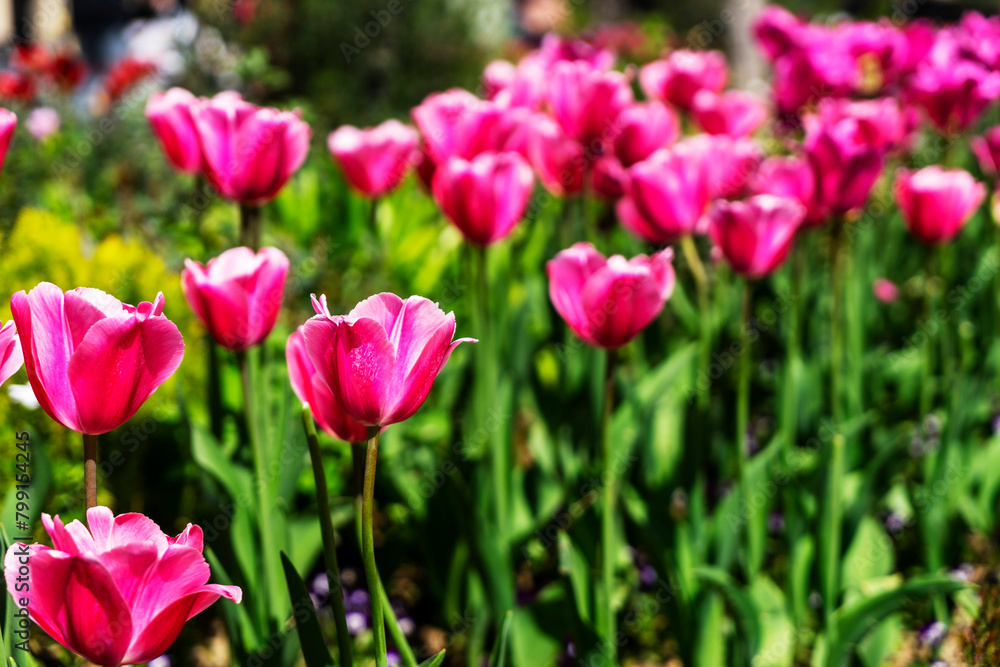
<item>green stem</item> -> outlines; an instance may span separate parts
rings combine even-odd
[[[369,219],[368,221],[370,230],[377,236],[377,215],[380,198],[378,197],[372,197],[369,213]]]
[[[793,256],[791,280],[791,297],[793,301],[789,314],[789,338],[786,361],[784,423],[786,453],[793,451],[797,444],[798,418],[798,397],[795,385],[795,378],[794,373],[797,368],[801,344],[801,312],[803,264],[805,257],[805,253],[803,247],[795,247],[793,251]]]
[[[616,664],[616,620],[613,603],[615,557],[616,551],[614,529],[617,489],[612,450],[611,421],[614,399],[614,376],[617,356],[615,350],[608,350],[606,356],[604,392],[604,402],[601,427],[604,490],[601,527],[602,576],[604,601],[603,632],[607,659],[612,664]]]
[[[282,593],[279,589],[280,580],[276,573],[281,571],[276,556],[274,535],[272,523],[272,508],[269,500],[266,453],[253,414],[253,394],[247,352],[238,352],[237,357],[240,370],[244,397],[244,413],[247,431],[252,447],[256,479],[254,485],[257,491],[258,513],[258,523],[264,567],[265,588],[272,607],[279,600]]]
[[[348,629],[341,585],[339,565],[336,550],[336,539],[331,514],[327,482],[317,434],[312,414],[308,406],[304,406],[302,412],[302,420],[308,444],[313,471],[323,546],[324,558],[329,586],[331,603],[337,630],[337,639],[341,664],[349,667],[353,664],[351,639]]]
[[[256,252],[260,247],[261,225],[261,207],[247,204],[240,204],[241,223],[240,240],[242,246],[250,247]]]
[[[843,333],[843,265],[844,261],[842,244],[843,226],[843,221],[838,218],[833,220],[832,259],[832,284],[831,343],[830,395],[831,409],[835,429],[839,429],[843,418],[841,400],[841,376],[844,352]]]
[[[922,376],[920,396],[920,413],[918,417],[918,422],[928,415],[933,407],[934,387],[933,377],[934,373],[934,356],[932,335],[933,331],[930,326],[932,318],[934,297],[932,288],[933,274],[933,252],[928,250],[925,258],[924,281],[924,334]]]
[[[367,447],[363,495],[362,520],[362,547],[365,573],[369,591],[373,631],[375,639],[376,667],[387,667],[386,631],[384,621],[379,577],[375,561],[373,534],[374,494],[376,468],[380,429],[376,427],[369,427]]]
[[[688,235],[681,238],[680,242],[682,251],[689,268],[695,281],[698,294],[700,332],[699,330],[698,387],[698,408],[704,412],[708,408],[710,394],[709,390],[708,371],[710,363],[712,328],[710,308],[710,294],[707,274],[692,236]]]
[[[88,510],[97,505],[97,471],[98,449],[98,435],[83,433],[84,453],[84,476],[85,498],[85,505]]]
[[[218,345],[212,337],[208,337],[208,370],[207,389],[211,431],[217,441],[221,441],[223,426],[223,408],[221,388],[221,380],[219,370]]]
[[[747,437],[748,433],[752,350],[750,337],[753,283],[748,279],[745,284],[742,307],[741,332],[741,347],[737,401],[736,428],[736,442],[739,482],[742,498],[743,510],[746,514],[748,543],[747,558],[748,581],[753,581],[758,569],[758,546],[754,544],[756,531],[749,526],[755,519],[752,509],[749,469],[749,453],[747,447]]]
[[[844,437],[839,433],[833,436],[829,461],[824,528],[825,546],[823,557],[823,601],[827,635],[830,639],[826,646],[835,646],[836,623],[832,617],[837,607],[837,601],[839,590],[839,574],[842,524],[843,517],[842,500],[842,492],[844,472]]]

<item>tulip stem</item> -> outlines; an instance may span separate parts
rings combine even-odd
[[[759,568],[758,558],[761,550],[755,542],[757,533],[750,525],[756,521],[755,512],[752,507],[748,463],[749,457],[748,446],[748,435],[752,346],[750,335],[753,292],[753,283],[746,279],[743,295],[741,325],[741,349],[738,384],[736,424],[736,438],[738,477],[747,529],[748,546],[746,564],[749,581],[753,581]]]
[[[920,412],[918,416],[918,421],[924,419],[930,412],[933,405],[934,392],[933,387],[934,382],[933,377],[934,365],[933,342],[931,334],[924,335],[922,374],[920,394]],[[933,279],[933,250],[928,250],[925,257],[924,278],[924,327],[929,328],[931,323],[934,298],[932,285]]]
[[[844,439],[840,431],[842,420],[840,397],[841,383],[840,373],[843,356],[842,285],[843,261],[842,237],[844,221],[838,217],[833,220],[831,256],[832,268],[831,346],[830,391],[831,409],[835,433],[832,439],[824,514],[823,538],[825,543],[821,563],[821,577],[823,588],[823,602],[826,630],[833,644],[836,623],[832,617],[836,607],[839,585],[839,572],[842,522],[841,489],[844,472]]]
[[[842,244],[842,235],[843,221],[837,217],[833,222],[831,255],[832,271],[831,346],[830,393],[830,403],[834,424],[834,428],[839,430],[842,421],[841,402],[841,379],[840,375],[843,358],[843,286],[843,266],[844,262]]]
[[[336,538],[332,521],[327,482],[317,434],[312,413],[308,406],[304,406],[302,412],[302,420],[308,444],[313,471],[323,546],[324,558],[332,608],[336,624],[340,660],[340,664],[349,667],[353,664],[351,639],[348,629],[336,548]]]
[[[83,433],[84,453],[84,475],[85,501],[86,509],[94,508],[97,504],[97,471],[98,449],[98,435]]]
[[[242,246],[248,246],[256,252],[260,247],[261,225],[261,207],[248,204],[240,204],[241,229],[240,238]]]
[[[377,214],[380,201],[380,197],[372,197],[369,213],[369,227],[372,233],[377,237]]]
[[[376,427],[369,427],[368,435],[363,493],[362,522],[362,544],[364,567],[370,597],[372,624],[375,639],[376,667],[387,667],[386,633],[383,616],[382,601],[380,593],[380,581],[375,562],[373,535],[374,491],[380,429]]]
[[[703,411],[707,410],[709,402],[709,391],[708,370],[711,352],[711,327],[710,298],[707,274],[699,255],[692,236],[686,235],[681,238],[680,242],[682,251],[689,268],[695,280],[698,294],[700,331],[699,336],[699,371],[697,380],[698,388],[698,406]]]
[[[616,664],[616,620],[613,602],[615,559],[616,550],[614,528],[617,488],[612,451],[611,420],[614,401],[614,377],[617,358],[616,350],[608,350],[606,354],[604,392],[604,402],[601,427],[604,491],[601,528],[602,574],[604,603],[603,632],[606,648],[605,653],[610,664]]]

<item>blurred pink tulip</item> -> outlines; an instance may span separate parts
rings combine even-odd
[[[415,130],[395,120],[389,120],[373,128],[361,129],[351,126],[342,126],[328,136],[328,148],[348,182],[356,190],[367,197],[377,197],[394,190],[408,173],[416,160],[416,153],[419,136]]]
[[[546,67],[536,58],[526,57],[517,65],[504,61],[492,61],[484,70],[482,78],[485,96],[502,108],[522,108],[537,109],[545,98],[546,80]]]
[[[306,353],[320,379],[338,400],[350,418],[367,426],[386,426],[406,420],[421,406],[453,350],[462,342],[476,342],[469,338],[454,340],[455,320],[453,313],[446,314],[434,303],[423,297],[412,296],[404,300],[394,294],[382,293],[371,297],[360,303],[346,316],[331,316],[324,297],[312,300],[317,315],[306,322],[303,331]]]
[[[802,158],[794,156],[772,156],[762,162],[756,173],[752,175],[748,185],[752,194],[769,194],[794,200],[806,208],[804,224],[809,226],[823,224],[826,220],[826,213],[821,209],[816,209],[814,199],[815,183],[813,174],[809,164]]]
[[[602,147],[611,145],[618,133],[616,122],[619,114],[633,102],[632,88],[622,72],[606,72],[598,70],[583,62],[571,62],[558,62],[552,68],[549,75],[547,99],[551,108],[553,115],[567,134],[596,152]]]
[[[305,328],[301,326],[289,336],[286,346],[286,361],[292,388],[299,400],[308,405],[316,421],[325,432],[339,440],[352,443],[367,441],[367,427],[348,417],[339,401],[326,384],[318,375],[306,352],[303,332]]]
[[[145,110],[146,117],[168,161],[178,170],[185,173],[195,174],[201,171],[203,163],[202,153],[197,129],[191,114],[191,107],[198,102],[198,98],[185,89],[174,87],[165,92],[157,93],[150,97]]]
[[[20,341],[13,321],[8,321],[0,330],[0,385],[5,382],[23,366],[23,355]]]
[[[649,98],[665,101],[685,111],[691,111],[695,94],[701,90],[719,92],[724,88],[728,77],[727,67],[724,55],[717,51],[706,51],[700,52],[685,50],[672,51],[665,59],[654,61],[641,68],[639,78],[642,89]]]
[[[908,93],[923,110],[936,128],[941,132],[952,133],[963,131],[975,122],[988,105],[1000,98],[1000,72],[991,71],[978,63],[966,60],[937,64],[927,62],[920,66],[909,82]]]
[[[209,584],[210,568],[203,555],[203,534],[200,526],[189,524],[178,537],[168,537],[152,520],[137,512],[114,516],[109,508],[100,506],[87,510],[89,529],[77,520],[65,525],[60,518],[42,514],[42,522],[54,546],[14,544],[8,549],[4,561],[5,582],[15,604],[28,610],[29,617],[57,642],[95,664],[108,667],[146,663],[166,653],[186,622],[222,597],[240,604],[243,595],[240,587]],[[26,570],[31,586],[19,585],[19,572]]]
[[[411,117],[420,131],[425,143],[425,151],[436,164],[440,164],[452,155],[471,157],[460,150],[460,145],[463,141],[463,126],[468,122],[468,118],[474,109],[481,108],[485,103],[469,91],[455,88],[444,92],[431,94],[419,105],[411,110]]]
[[[669,243],[680,237],[700,232],[699,223],[712,196],[704,143],[685,140],[671,148],[658,150],[647,159],[632,166],[629,170],[625,197],[618,202],[617,213],[623,225],[630,231],[651,243],[662,244]]]
[[[4,108],[0,108],[0,171],[2,171],[3,164],[10,144],[13,136],[14,130],[17,124],[17,116],[12,112]]]
[[[483,153],[469,161],[456,157],[439,166],[435,173],[432,185],[433,196],[445,215],[462,233],[469,242],[481,246],[487,246],[507,236],[520,220],[531,197],[534,181],[532,169],[525,159],[516,153]]]
[[[152,393],[176,371],[183,357],[184,344],[177,326],[163,315],[164,297],[160,292],[153,303],[143,302],[136,307],[126,304],[99,290],[81,287],[64,293],[55,285],[43,281],[28,293],[21,291],[11,297],[11,309],[20,340],[28,378],[35,396],[47,414],[64,426],[80,433],[98,435],[113,430],[131,418]]]
[[[300,113],[259,107],[244,100],[236,93],[229,91],[191,105],[190,110],[198,135],[204,161],[204,172],[210,184],[223,196],[243,204],[260,205],[272,200],[304,162],[309,148],[310,128],[300,117]]]
[[[598,158],[592,164],[590,184],[595,193],[600,197],[609,200],[615,200],[623,196],[625,191],[625,185],[628,179],[628,173],[617,157],[605,155]]]
[[[986,187],[981,183],[977,182],[971,174],[961,169],[944,169],[936,165],[914,171],[900,170],[896,178],[894,192],[896,201],[900,208],[908,230],[925,244],[943,244],[954,238],[982,203],[986,195]]]
[[[628,260],[618,254],[607,259],[590,244],[581,242],[557,254],[547,265],[550,298],[555,308],[575,334],[589,345],[606,349],[616,349],[630,342],[659,315],[674,289],[675,275],[672,265],[673,250],[668,248],[649,257],[640,255]]]
[[[38,141],[42,141],[59,131],[60,125],[60,117],[57,111],[50,107],[40,107],[32,110],[29,114],[25,126],[29,134]]]
[[[981,136],[973,137],[970,141],[971,147],[984,174],[995,179],[1000,173],[1000,125],[985,130]]]
[[[266,247],[257,252],[245,247],[237,247],[224,252],[204,265],[187,258],[181,278],[184,294],[191,308],[216,342],[230,351],[243,351],[262,342],[274,327],[281,305],[290,260],[278,248]]]
[[[895,302],[899,296],[899,288],[892,282],[883,278],[879,278],[874,281],[873,286],[873,293],[876,298],[883,303],[888,304]]]
[[[833,30],[836,38],[844,43],[845,50],[854,61],[856,70],[854,88],[858,93],[871,95],[896,84],[905,72],[909,54],[909,44],[905,33],[887,19],[876,22],[868,21],[844,21]]]
[[[718,135],[700,134],[682,140],[677,146],[685,145],[693,156],[699,156],[705,164],[704,168],[707,175],[709,198],[739,198],[745,194],[748,181],[757,171],[764,157],[763,149],[757,142],[748,137],[735,138],[722,134]]]
[[[529,122],[528,151],[529,160],[546,189],[558,196],[566,196],[579,193],[584,185],[584,178],[588,165],[588,159],[582,144],[567,135],[555,120],[543,114],[538,113],[533,116]]]
[[[773,272],[786,258],[798,229],[805,215],[805,208],[795,200],[761,193],[743,201],[730,202],[719,199],[708,212],[710,236],[734,271],[750,278],[759,278]]]
[[[768,60],[773,61],[793,49],[798,47],[799,34],[805,29],[806,24],[792,13],[780,6],[771,4],[764,7],[759,13],[753,23],[754,36],[758,46]]]
[[[841,215],[864,204],[883,166],[885,150],[871,141],[871,134],[864,123],[849,117],[834,121],[813,115],[807,115],[804,120],[806,133],[804,143],[805,156],[812,169],[815,182],[815,207],[810,207],[816,214]]]
[[[755,94],[736,90],[718,93],[702,89],[694,96],[692,107],[694,121],[706,132],[710,134],[728,135],[737,138],[749,135],[764,123],[768,114],[766,105]]]
[[[540,47],[526,58],[537,58],[540,63],[549,68],[560,62],[582,62],[598,70],[607,70],[613,67],[616,57],[612,51],[594,45],[584,40],[570,37],[565,37],[550,32],[543,37]]]
[[[808,122],[820,125],[835,125],[845,120],[851,120],[857,123],[857,142],[885,151],[908,147],[920,123],[919,112],[912,107],[901,107],[898,101],[890,96],[867,100],[855,101],[844,99],[825,98],[820,101],[817,111],[818,120]]]
[[[623,110],[619,115],[615,124],[616,132],[613,141],[614,154],[625,168],[645,159],[658,149],[674,145],[680,134],[679,124],[674,112],[660,102],[651,101],[642,103],[634,103]]]

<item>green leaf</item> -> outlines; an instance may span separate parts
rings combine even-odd
[[[700,582],[719,591],[729,603],[733,611],[749,656],[755,655],[760,645],[761,632],[759,611],[753,598],[738,586],[735,580],[724,570],[709,566],[697,568],[694,573]]]
[[[304,659],[307,667],[327,667],[335,664],[328,649],[319,625],[317,613],[307,590],[300,576],[285,553],[281,551],[281,559],[290,598],[296,628],[300,642]]]
[[[444,662],[446,651],[447,650],[443,650],[435,656],[421,663],[419,667],[437,667]]]
[[[492,652],[491,662],[490,663],[491,667],[505,667],[507,659],[507,653],[508,637],[511,624],[513,617],[513,610],[508,610],[504,617],[499,634]]]
[[[198,424],[192,424],[191,433],[191,443],[192,455],[196,463],[220,483],[232,499],[242,508],[246,508],[252,511],[254,503],[251,496],[252,482],[249,471],[233,463],[225,453],[208,430]]]

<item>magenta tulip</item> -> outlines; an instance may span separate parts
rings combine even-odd
[[[710,199],[721,198],[738,198],[745,195],[749,179],[755,174],[764,158],[764,153],[760,145],[749,137],[735,138],[722,134],[718,135],[700,134],[683,140],[678,146],[685,145],[693,156],[700,156],[705,164],[705,170],[708,176],[708,190]]]
[[[529,160],[546,189],[558,196],[565,196],[579,193],[584,185],[584,178],[588,165],[588,159],[582,144],[566,134],[555,120],[540,113],[534,115],[529,122],[528,151]]]
[[[686,50],[672,51],[665,59],[649,63],[640,70],[639,80],[642,88],[648,97],[668,102],[676,107],[688,111],[692,109],[694,97],[701,89],[719,93],[725,86],[728,74],[725,58],[722,53],[715,51],[698,52]]]
[[[4,108],[0,108],[0,171],[2,171],[3,164],[17,124],[17,116],[12,112]]]
[[[198,102],[198,98],[185,89],[175,87],[165,92],[153,94],[146,106],[145,115],[163,151],[171,165],[181,172],[195,174],[202,170],[203,161],[198,132],[191,114],[191,108]]]
[[[537,109],[545,99],[546,77],[546,66],[541,63],[538,58],[526,57],[516,65],[506,61],[492,61],[484,70],[482,79],[485,96],[499,106],[506,109],[521,108]]]
[[[301,326],[289,336],[286,346],[286,359],[291,385],[296,396],[309,407],[316,421],[324,431],[336,439],[353,443],[367,441],[367,427],[348,417],[339,401],[319,375],[306,352],[303,332],[305,328]]]
[[[630,168],[625,197],[619,201],[617,211],[623,225],[630,231],[652,243],[661,244],[670,243],[680,237],[700,231],[699,224],[711,197],[708,168],[701,142],[694,144],[684,141],[668,149],[662,149]]]
[[[80,433],[98,435],[113,430],[131,418],[152,393],[176,371],[183,357],[184,344],[177,326],[163,315],[165,301],[161,292],[153,303],[143,302],[136,306],[125,304],[98,289],[78,288],[64,293],[55,285],[43,281],[28,293],[21,291],[11,297],[11,307],[22,349],[28,378],[35,396],[47,414],[64,426]]]
[[[300,117],[299,113],[259,107],[244,100],[236,93],[229,91],[191,105],[190,111],[196,127],[204,161],[204,172],[210,184],[223,196],[243,204],[260,205],[272,200],[304,162],[309,148],[310,128]]]
[[[894,193],[908,230],[925,244],[943,244],[954,238],[982,203],[986,195],[986,187],[981,183],[977,182],[971,174],[961,169],[944,169],[936,165],[913,171],[901,170],[896,178]]]
[[[624,168],[630,167],[636,163],[645,159],[658,149],[674,145],[680,134],[679,124],[675,115],[668,107],[656,101],[636,103],[629,106],[620,113],[615,124],[616,131],[613,141],[614,154]]]
[[[461,89],[451,89],[445,92],[431,94],[418,106],[411,110],[411,117],[420,131],[425,143],[425,151],[436,164],[440,164],[453,155],[469,157],[461,148],[466,133],[464,127],[472,111],[487,104],[468,91]]]
[[[804,144],[805,156],[812,169],[815,182],[816,211],[836,215],[841,215],[864,204],[883,166],[885,150],[872,140],[865,125],[854,118],[842,118],[836,122],[810,115],[804,119],[806,132]]]
[[[563,37],[554,33],[547,33],[543,38],[539,49],[525,57],[537,60],[548,69],[560,62],[582,62],[597,70],[607,70],[612,68],[616,58],[613,52],[584,40],[570,37]]]
[[[266,247],[255,253],[247,247],[233,248],[210,260],[206,266],[187,258],[181,277],[183,291],[191,308],[216,342],[228,350],[240,352],[260,343],[269,335],[275,324],[281,305],[286,277],[289,269],[289,259],[278,248]]]
[[[628,180],[628,172],[616,156],[605,155],[597,158],[593,163],[590,172],[591,177],[590,184],[593,190],[599,197],[609,200],[616,200],[623,196],[625,191],[625,186]]]
[[[994,126],[983,132],[982,136],[973,137],[970,142],[972,150],[976,157],[983,173],[994,179],[1000,174],[1000,126]]]
[[[816,120],[809,120],[808,123],[832,126],[846,120],[855,122],[857,126],[856,139],[859,143],[884,151],[894,150],[907,147],[920,122],[918,111],[912,107],[903,107],[892,96],[868,100],[856,101],[845,99],[825,98],[819,102]]]
[[[818,225],[826,222],[826,212],[821,208],[816,207],[814,195],[815,191],[815,180],[809,164],[804,159],[794,156],[772,156],[763,161],[749,182],[749,189],[754,194],[769,194],[794,200],[806,207],[805,225]]]
[[[436,170],[432,185],[434,198],[446,216],[462,233],[469,242],[481,246],[487,246],[507,236],[521,218],[532,194],[534,176],[530,165],[518,153],[484,153],[468,161],[454,156]]]
[[[591,346],[615,350],[631,341],[660,314],[675,285],[675,275],[672,265],[673,250],[668,248],[649,257],[640,255],[628,260],[618,254],[607,259],[590,244],[582,242],[558,253],[547,265],[550,298],[555,308],[575,334]]]
[[[722,93],[717,93],[707,90],[701,90],[693,97],[692,112],[695,122],[706,132],[712,134],[728,135],[736,138],[750,135],[765,122],[768,113],[765,104],[754,94],[742,91],[729,91]]]
[[[415,130],[395,120],[389,120],[373,128],[361,129],[351,126],[342,126],[328,136],[328,148],[348,182],[355,190],[368,197],[381,196],[396,188],[416,162],[416,153],[419,137]]]
[[[386,426],[406,420],[423,404],[437,376],[456,347],[462,342],[477,342],[469,338],[454,340],[455,320],[453,313],[445,313],[433,302],[423,297],[412,296],[405,300],[393,294],[381,293],[361,302],[346,316],[331,316],[324,296],[319,301],[313,296],[313,305],[317,314],[305,323],[303,331],[306,353],[320,379],[341,404],[350,418],[367,426]]]
[[[23,355],[20,341],[13,321],[8,321],[0,330],[0,385],[5,382],[23,366]]]
[[[3,563],[8,591],[17,607],[28,610],[29,617],[58,643],[96,665],[107,667],[145,663],[163,654],[177,638],[185,622],[223,597],[239,604],[243,596],[240,587],[209,584],[210,568],[203,555],[203,534],[200,526],[189,524],[178,537],[167,537],[155,522],[141,514],[131,513],[114,516],[110,508],[98,506],[87,510],[89,529],[77,520],[65,525],[60,518],[42,514],[42,522],[54,546],[14,544],[8,549]]]
[[[615,123],[618,115],[633,102],[632,89],[624,74],[617,72],[606,72],[598,70],[583,62],[557,62],[550,71],[547,98],[554,117],[569,136],[589,147],[610,146],[618,132]]]
[[[795,200],[765,194],[754,196],[745,201],[730,202],[722,200],[716,202],[708,212],[710,236],[734,271],[750,278],[759,278],[773,272],[786,258],[796,233],[805,215],[805,208]]]
[[[920,66],[910,81],[908,91],[911,97],[924,111],[929,119],[939,131],[947,133],[961,132],[973,124],[988,105],[1000,98],[1000,73],[988,69],[978,63],[966,60],[954,62],[936,63],[929,62]]]
[[[758,46],[768,60],[772,61],[798,47],[800,33],[807,29],[805,23],[789,11],[778,5],[767,5],[759,13],[753,24],[754,34]]]

